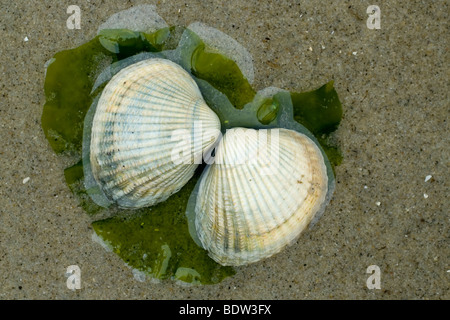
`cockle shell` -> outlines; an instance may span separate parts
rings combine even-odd
[[[193,160],[208,150],[220,134],[220,122],[217,116],[205,103],[197,85],[190,75],[178,65],[168,60],[157,58],[151,58],[131,65],[118,72],[105,87],[98,102],[93,120],[90,144],[90,163],[93,176],[107,198],[121,207],[136,208],[153,205],[165,200],[184,186],[193,175],[199,163]],[[181,142],[175,138],[177,132],[188,134],[188,161],[174,161],[174,152]],[[201,141],[191,141],[198,138]],[[195,130],[200,130],[196,135]]]
[[[328,184],[327,170],[322,153],[314,142],[305,135],[293,130],[283,129],[270,129],[266,131],[269,143],[257,136],[265,130],[236,128],[227,131],[216,150],[215,163],[207,167],[200,183],[195,208],[195,227],[200,242],[214,260],[223,265],[242,265],[252,263],[271,256],[295,240],[320,210],[326,199]]]

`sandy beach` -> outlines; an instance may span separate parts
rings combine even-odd
[[[31,1],[19,0],[0,2],[1,45],[0,50],[0,138],[0,299],[390,299],[450,299],[449,166],[450,162],[449,105],[449,9],[447,1],[377,1],[381,13],[379,30],[367,26],[369,1],[203,1],[199,0],[121,1]],[[336,169],[336,188],[333,198],[318,223],[284,251],[264,261],[236,268],[236,274],[215,285],[189,286],[170,281],[139,280],[119,257],[92,240],[93,231],[91,221],[65,183],[64,170],[70,163],[53,152],[40,125],[44,102],[44,65],[56,52],[77,47],[93,38],[99,26],[115,13],[141,4],[153,4],[167,24],[185,26],[198,21],[222,31],[243,45],[253,58],[256,91],[271,86],[297,91],[313,90],[333,79],[343,107],[343,119],[334,137],[342,151],[343,161]],[[77,264],[81,273],[81,289],[71,290],[67,287],[67,267]],[[68,29],[68,5],[78,5],[81,13],[80,29]],[[378,266],[380,289],[368,287],[368,266]]]

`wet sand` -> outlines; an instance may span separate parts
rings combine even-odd
[[[323,3],[318,1],[150,1],[169,25],[186,25],[200,21],[229,35],[245,46],[254,59],[255,76],[254,87],[258,90],[270,86],[299,91],[312,90],[333,79],[344,109],[344,117],[334,137],[341,147],[344,159],[336,169],[337,186],[333,199],[319,222],[299,238],[297,242],[276,256],[252,265],[238,268],[236,275],[216,285],[200,286],[181,286],[171,281],[137,281],[130,270],[118,256],[105,250],[93,240],[90,220],[65,184],[63,171],[67,164],[52,151],[43,133],[40,122],[44,101],[44,63],[59,51],[76,47],[94,37],[99,26],[112,14],[145,1],[84,1],[79,3],[81,11],[81,30],[71,30],[66,27],[67,8],[73,1],[18,1],[0,3],[1,20],[0,135],[2,141],[0,169],[0,299],[449,299],[450,267],[448,198],[449,158],[449,70],[448,3],[444,1],[383,1],[377,3],[381,10],[381,30],[372,30],[367,27],[367,8],[372,2],[352,1]],[[66,287],[66,268],[77,264],[81,271],[81,289],[73,291]],[[369,289],[367,268],[374,264],[380,268],[381,289]]]

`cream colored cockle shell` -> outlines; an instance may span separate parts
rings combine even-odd
[[[227,131],[216,150],[215,163],[208,166],[202,177],[199,188],[195,208],[195,227],[200,242],[214,260],[223,265],[242,265],[252,263],[268,257],[278,252],[298,237],[320,210],[327,197],[328,185],[327,169],[321,152],[315,143],[305,135],[295,131],[286,129],[270,129],[265,132],[268,138],[259,136],[266,130],[236,128]]]
[[[93,120],[90,144],[90,164],[93,176],[107,198],[121,207],[136,208],[153,205],[165,200],[188,182],[200,162],[194,161],[211,147],[220,134],[220,122],[217,116],[205,103],[197,85],[190,75],[178,65],[168,60],[153,58],[135,63],[119,71],[106,85],[98,102]],[[187,151],[189,160],[174,159],[174,150],[180,146],[181,141],[189,142]]]

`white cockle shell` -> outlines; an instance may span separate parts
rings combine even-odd
[[[93,176],[104,194],[111,202],[116,203],[121,207],[136,208],[153,205],[165,200],[184,186],[193,175],[196,168],[201,161],[201,156],[212,146],[220,134],[220,122],[217,116],[205,103],[197,85],[191,76],[178,65],[166,59],[152,58],[135,63],[119,71],[106,85],[98,102],[93,120],[90,144],[90,164]],[[182,158],[177,157],[179,152],[184,152]]]
[[[207,167],[201,179],[195,206],[195,228],[201,244],[215,261],[223,265],[242,265],[252,263],[268,257],[278,252],[297,238],[308,225],[316,214],[323,209],[327,196],[328,186],[327,170],[323,156],[317,145],[307,136],[296,131],[285,129],[276,129],[260,130],[235,128],[227,131],[222,140],[216,149],[215,162]]]

